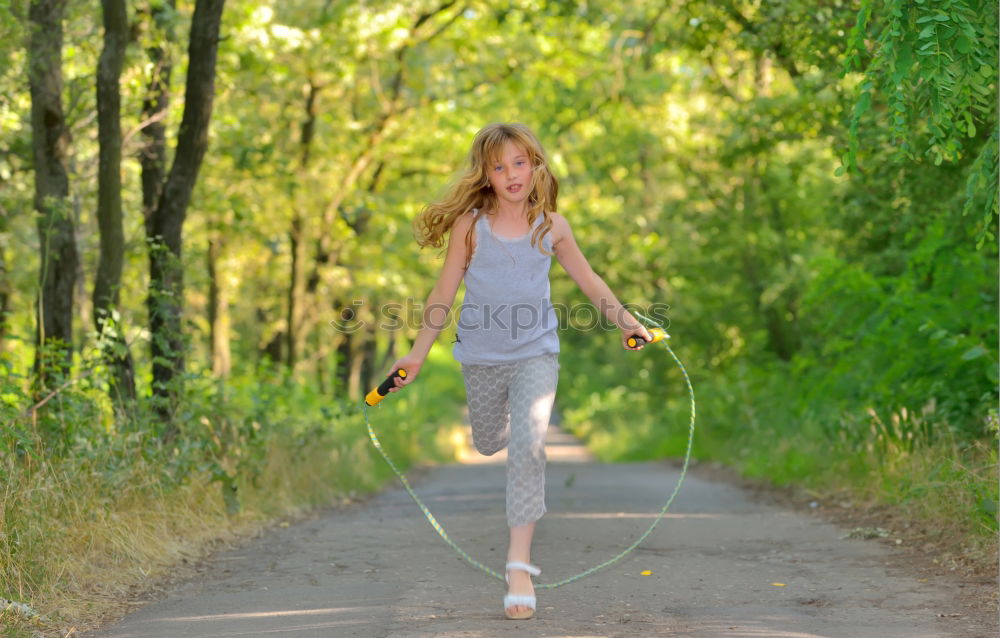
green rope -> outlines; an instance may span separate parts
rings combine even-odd
[[[553,589],[586,577],[619,561],[641,544],[655,528],[662,519],[679,491],[687,472],[692,450],[696,411],[694,390],[687,372],[682,363],[667,344],[667,340],[662,340],[663,344],[681,369],[689,391],[691,407],[688,443],[680,476],[674,490],[649,528],[630,545],[618,554],[604,562],[572,576],[553,583],[539,583],[534,586],[538,589]],[[451,539],[442,526],[414,491],[404,474],[400,472],[383,448],[368,419],[367,404],[363,403],[366,427],[371,441],[399,479],[411,497],[420,508],[431,525],[446,543],[460,555],[469,564],[495,578],[504,581],[504,575],[474,559]],[[640,314],[639,316],[654,324],[657,323]]]

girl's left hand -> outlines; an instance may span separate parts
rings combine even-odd
[[[645,345],[652,341],[653,338],[644,326],[640,325],[636,328],[632,329],[622,329],[622,343],[624,348],[628,350],[641,350]],[[645,343],[639,343],[635,348],[629,347],[627,342],[628,338],[633,336],[641,338],[645,340]]]

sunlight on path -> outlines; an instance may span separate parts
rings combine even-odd
[[[546,454],[549,463],[585,463],[595,461],[594,457],[578,439],[562,430],[557,425],[550,425],[547,432],[546,441]],[[489,465],[506,463],[507,455],[506,449],[488,457],[481,454],[473,447],[471,429],[468,425],[465,429],[465,438],[464,445],[459,448],[458,460],[461,464],[472,465]]]

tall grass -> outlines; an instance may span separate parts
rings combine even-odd
[[[78,387],[65,391],[39,419],[25,414],[23,389],[10,377],[4,383],[4,427],[0,435],[0,597],[26,603],[47,617],[41,626],[8,612],[0,617],[9,636],[39,630],[61,636],[72,626],[85,627],[111,612],[129,591],[149,585],[179,564],[202,555],[213,543],[245,536],[278,519],[354,498],[379,488],[391,472],[370,445],[359,405],[322,397],[308,385],[243,376],[221,386],[212,379],[189,379],[184,422],[177,443],[165,447],[155,435],[155,425],[140,415],[126,427],[115,426],[99,388]],[[435,348],[416,383],[369,412],[383,444],[400,467],[454,458],[453,432],[461,419],[462,386],[448,354]]]

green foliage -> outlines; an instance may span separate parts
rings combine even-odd
[[[960,158],[965,145],[962,139],[977,137],[976,121],[983,122],[995,112],[995,92],[997,72],[997,4],[993,2],[950,0],[946,2],[876,2],[869,0],[862,3],[850,41],[850,54],[846,61],[847,69],[865,72],[865,80],[854,115],[855,122],[870,108],[873,90],[884,92],[888,97],[890,133],[901,154],[913,160],[922,154],[930,155],[936,165]],[[872,51],[866,51],[865,39],[870,35],[875,43]],[[928,134],[915,145],[914,132]],[[870,58],[863,64],[861,56],[870,52]],[[873,10],[878,18],[872,19]]]
[[[818,266],[813,289],[803,301],[803,314],[810,318],[810,333],[818,336],[797,361],[801,375],[819,371],[811,398],[881,413],[880,419],[888,422],[890,413],[903,420],[896,436],[930,443],[942,427],[975,437],[986,435],[986,417],[989,407],[995,404],[997,375],[995,322],[989,318],[996,298],[985,292],[996,278],[996,272],[971,249],[947,241],[941,224],[934,224],[912,254],[904,277],[876,278],[855,265],[833,258]],[[854,422],[861,430],[849,436],[860,442],[868,437],[867,422]]]
[[[38,411],[27,410],[26,379],[0,375],[0,529],[0,596],[30,601],[72,625],[80,621],[62,603],[93,587],[132,582],[133,574],[147,576],[154,565],[172,560],[164,545],[191,543],[207,520],[213,520],[209,538],[242,522],[283,516],[368,493],[385,483],[392,473],[369,443],[359,404],[322,395],[310,386],[288,382],[279,371],[260,370],[255,376],[237,376],[227,383],[203,375],[187,378],[181,430],[172,444],[165,446],[150,422],[155,413],[141,402],[130,421],[115,420],[105,391],[89,377],[77,379]],[[424,369],[427,379],[425,386],[392,397],[370,415],[385,448],[400,468],[449,458],[454,453],[451,429],[460,417],[461,381],[448,354],[436,349]],[[59,438],[51,435],[57,423],[65,428]]]
[[[998,176],[1000,176],[1000,165],[998,165],[998,150],[1000,150],[1000,128],[994,124],[993,131],[970,169],[966,185],[963,215],[967,215],[976,211],[984,211],[978,220],[976,234],[977,248],[982,248],[986,241],[992,241],[996,239],[998,195]]]
[[[998,4],[992,0],[947,0],[942,2],[895,0],[864,0],[858,12],[857,22],[851,32],[845,69],[864,73],[851,121],[849,150],[843,161],[848,169],[857,169],[861,119],[868,115],[879,119],[888,130],[887,142],[894,148],[893,159],[931,160],[935,166],[975,158],[968,180],[965,211],[978,210],[978,244],[992,239],[997,211],[997,94]],[[876,95],[886,104],[883,112],[872,113]]]

